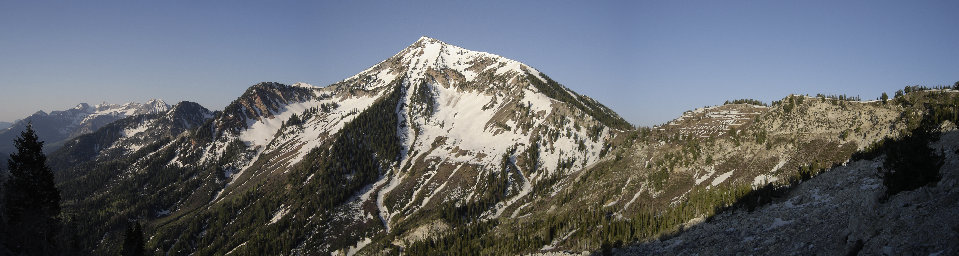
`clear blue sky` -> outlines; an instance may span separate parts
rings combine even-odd
[[[932,85],[951,84],[959,79],[959,1],[639,1],[619,2],[475,1],[383,2],[361,1],[88,1],[0,1],[0,120],[11,121],[41,110],[67,109],[78,103],[145,101],[155,97],[172,103],[183,100],[196,101],[214,110],[222,108],[251,85],[261,81],[306,82],[323,86],[352,75],[392,55],[424,35],[473,50],[491,52],[529,64],[576,91],[600,100],[636,125],[654,125],[672,119],[686,110],[738,98],[754,98],[766,101],[779,99],[790,93],[843,93],[867,99],[914,84]]]

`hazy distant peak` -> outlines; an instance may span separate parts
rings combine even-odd
[[[90,107],[89,104],[85,103],[80,103],[73,108],[73,109],[80,110],[86,110]]]

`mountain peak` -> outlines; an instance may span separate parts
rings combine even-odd
[[[425,36],[421,36],[416,42],[425,42],[434,41],[438,41],[440,40],[423,35]]]
[[[347,81],[362,78],[370,78],[379,83],[363,82],[363,87],[372,88],[387,84],[396,78],[402,76],[414,80],[432,80],[424,78],[437,74],[430,72],[450,73],[459,78],[463,82],[471,82],[481,74],[502,75],[509,72],[519,75],[531,74],[542,79],[540,72],[520,62],[491,53],[471,50],[447,43],[437,39],[426,36],[422,36],[416,41],[393,56],[343,81]]]
[[[151,112],[152,113],[160,113],[165,112],[169,110],[171,106],[161,99],[151,99],[143,104],[141,108],[146,109],[146,110]]]
[[[426,36],[422,36],[410,46],[414,48],[425,46],[425,45],[436,44],[445,46],[450,44],[447,43],[437,39]]]
[[[161,99],[150,99],[143,104],[148,105],[168,105],[166,102]]]
[[[81,111],[84,111],[90,108],[89,104],[85,103],[80,103],[73,108],[73,109]]]

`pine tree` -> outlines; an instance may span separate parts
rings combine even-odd
[[[145,255],[144,245],[144,241],[142,228],[138,221],[135,221],[132,225],[128,226],[125,233],[124,238],[123,246],[121,251],[121,255],[126,256],[140,256]]]
[[[46,163],[46,157],[42,151],[43,143],[39,139],[29,123],[27,128],[14,142],[17,149],[16,153],[10,155],[8,166],[11,175],[6,185],[6,193],[4,211],[11,241],[10,248],[31,255],[48,255],[56,253],[55,244],[56,234],[59,228],[60,200],[59,190],[55,186],[53,173]]]
[[[884,91],[881,96],[882,103],[885,104],[886,104],[888,99],[888,96]]]

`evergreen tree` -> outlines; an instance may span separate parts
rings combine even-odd
[[[886,104],[888,99],[888,96],[884,91],[881,96],[882,103],[885,104]]]
[[[884,143],[886,147],[886,158],[883,163],[883,184],[887,187],[886,196],[891,196],[903,191],[910,191],[929,184],[934,184],[941,179],[940,169],[944,163],[943,156],[930,147],[929,144],[939,140],[939,133],[936,132],[934,123],[942,123],[940,122],[925,121],[920,128],[913,132],[913,134],[904,138]]]
[[[48,255],[55,254],[56,234],[59,228],[60,200],[59,190],[56,188],[52,171],[46,164],[46,157],[42,151],[43,143],[39,139],[29,123],[27,128],[14,142],[17,149],[16,153],[10,155],[8,166],[11,175],[5,186],[6,190],[4,209],[10,239],[8,247],[13,250],[30,255]]]
[[[139,221],[135,221],[132,225],[128,226],[125,233],[124,238],[123,246],[121,251],[121,255],[126,256],[140,256],[145,255],[143,232]]]

